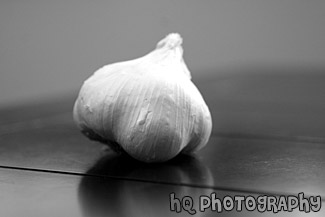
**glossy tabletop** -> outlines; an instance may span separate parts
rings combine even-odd
[[[280,211],[275,216],[325,216],[325,103],[325,76],[321,73],[246,73],[242,74],[238,73],[225,73],[194,81],[200,90],[210,108],[213,119],[213,131],[208,145],[193,156],[180,156],[168,162],[160,164],[147,164],[138,162],[124,155],[118,155],[101,143],[90,141],[79,132],[72,120],[72,108],[77,92],[41,103],[1,109],[0,114],[0,216],[183,216],[191,216],[185,209],[180,214],[170,210],[170,196],[173,192],[177,198],[189,197],[193,198],[193,208],[196,212],[195,216],[274,216],[271,212],[225,210],[220,213],[207,209],[201,212],[199,208],[200,196],[208,196],[215,192],[219,198],[238,195],[255,198],[265,195],[273,196],[277,198],[293,196],[303,193],[306,198],[319,196],[323,207],[317,212],[306,213],[297,209],[292,212]]]

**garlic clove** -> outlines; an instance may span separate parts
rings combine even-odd
[[[161,162],[169,160],[181,152],[190,153],[197,151],[206,145],[211,134],[212,124],[210,112],[199,91],[191,81],[191,75],[183,59],[182,39],[178,33],[172,33],[158,43],[156,49],[144,56],[137,59],[108,65],[98,70],[84,82],[75,104],[73,113],[75,122],[88,137],[97,140],[115,142],[127,153],[138,160],[146,162]]]

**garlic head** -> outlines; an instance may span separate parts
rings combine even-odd
[[[84,82],[74,106],[73,113],[74,120],[79,127],[89,138],[110,144],[115,144],[135,159],[146,162],[165,162],[180,153],[192,153],[206,145],[210,137],[212,126],[212,119],[208,108],[198,89],[191,81],[191,75],[183,59],[182,38],[177,32],[168,35],[158,43],[156,49],[144,56],[133,60],[106,65],[98,70]]]

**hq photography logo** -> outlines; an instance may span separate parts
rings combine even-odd
[[[250,195],[248,196],[237,195],[232,197],[230,196],[226,196],[222,198],[218,198],[216,193],[212,193],[208,196],[209,195],[201,195],[197,201],[194,201],[192,197],[188,196],[185,196],[181,198],[176,197],[175,193],[171,193],[169,196],[170,208],[171,211],[178,213],[185,211],[192,215],[196,214],[198,212],[202,212],[209,211],[220,213],[226,211],[235,211],[239,212],[245,209],[248,211],[269,212],[277,213],[281,211],[290,212],[297,209],[301,212],[309,213],[310,212],[318,212],[321,208],[321,196],[315,196],[305,197],[304,193],[302,192],[297,195],[298,196],[293,195],[283,196],[277,196],[263,195],[254,197]],[[193,208],[198,206],[198,208]]]

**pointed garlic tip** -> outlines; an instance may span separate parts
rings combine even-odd
[[[169,33],[165,38],[158,42],[157,47],[158,48],[162,48],[164,47],[169,49],[173,49],[182,45],[183,40],[179,33]]]

